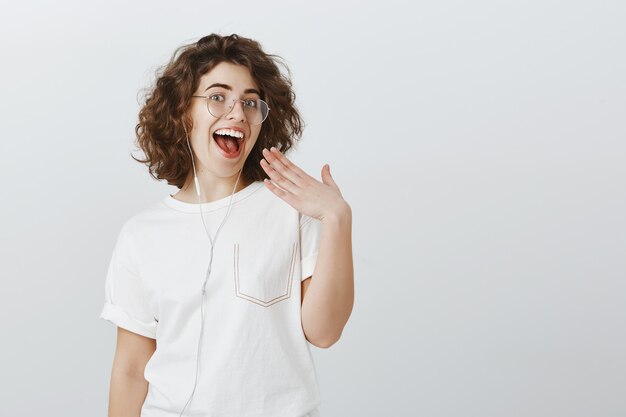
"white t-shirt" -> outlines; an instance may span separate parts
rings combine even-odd
[[[203,307],[205,319],[197,386],[192,400],[185,410],[184,416],[221,417],[298,417],[319,415],[320,393],[313,359],[301,325],[301,281],[313,274],[322,227],[320,221],[300,213],[266,188],[262,181],[256,181],[233,195],[229,214],[216,239],[215,233],[227,212],[230,196],[202,205],[206,226],[214,242],[214,254]],[[198,204],[182,202],[168,194],[164,199],[128,219],[121,228],[111,260],[105,284],[105,303],[100,317],[128,330],[156,340],[157,348],[145,367],[144,377],[149,383],[147,396],[142,408],[141,417],[178,417],[192,392],[196,373],[196,359],[201,326],[201,296],[210,258],[210,241],[204,230]]]

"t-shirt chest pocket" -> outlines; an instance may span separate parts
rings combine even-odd
[[[280,250],[270,244],[260,246],[247,244],[233,243],[233,260],[234,264],[233,277],[236,296],[261,306],[268,307],[291,297],[294,272],[298,249],[297,242],[281,245]]]

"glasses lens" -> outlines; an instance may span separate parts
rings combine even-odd
[[[251,124],[261,124],[266,118],[269,111],[269,107],[265,101],[258,99],[246,99],[244,100],[239,100],[244,110],[246,118]],[[207,102],[207,107],[210,114],[217,118],[219,118],[230,112],[238,101],[235,99],[229,98],[225,100],[214,100],[208,97]]]
[[[250,108],[250,118],[252,124],[259,124],[263,122],[266,118],[268,114],[269,110],[267,103],[262,100],[258,99],[255,100],[256,104],[254,109]]]
[[[208,97],[206,101],[208,110],[210,114],[217,118],[219,118],[226,113],[227,106],[225,104],[225,100],[217,100],[212,97]]]

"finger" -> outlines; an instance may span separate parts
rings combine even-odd
[[[269,180],[268,179],[264,179],[264,183],[269,190],[279,197],[284,200],[288,203],[293,206],[292,201],[292,197],[293,195],[285,191],[278,187]]]
[[[261,166],[275,184],[279,186],[282,189],[287,191],[291,193],[296,193],[300,188],[290,180],[286,178],[279,172],[270,165],[265,159],[261,159],[260,164]]]
[[[284,161],[285,157],[281,162],[280,154],[274,151],[273,152],[266,149],[263,149],[262,153],[273,169],[280,173],[284,177],[290,180],[294,184],[301,187],[301,179],[295,172],[288,168]]]
[[[312,178],[304,171],[291,161],[281,152],[275,147],[271,147],[269,152],[272,159],[268,161],[273,164],[274,162],[279,163],[283,166],[285,170],[284,175],[289,177],[296,185],[303,186],[302,181],[307,181]],[[278,166],[276,169],[283,173]]]
[[[341,196],[342,196],[341,192],[338,186],[332,177],[331,173],[330,172],[330,166],[326,163],[322,169],[321,176],[324,184],[328,185]]]

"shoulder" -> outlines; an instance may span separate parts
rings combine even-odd
[[[120,236],[127,238],[131,238],[142,234],[154,228],[154,226],[165,219],[168,212],[166,207],[163,205],[162,200],[160,200],[126,217],[121,226],[120,231]]]

